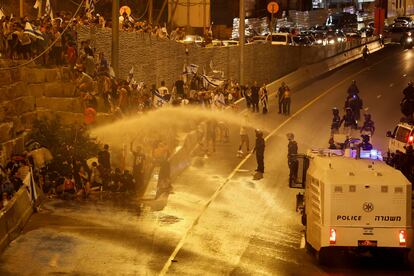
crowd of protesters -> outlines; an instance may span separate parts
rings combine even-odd
[[[41,57],[37,62],[41,65],[61,65],[74,63],[73,56],[74,51],[77,47],[77,28],[81,26],[92,26],[100,28],[112,28],[112,23],[105,20],[102,15],[83,12],[74,17],[71,13],[65,12],[56,12],[53,18],[46,15],[40,18],[33,19],[26,16],[22,18],[6,15],[0,18],[0,55],[7,58],[16,60],[21,59],[30,59],[41,55]],[[144,20],[140,21],[136,20],[124,13],[119,19],[119,25],[121,30],[128,32],[132,32],[144,33],[162,39],[183,40],[185,36],[184,28],[178,27],[169,34],[166,27],[158,24],[154,25]]]
[[[27,160],[21,156],[13,156],[7,163],[4,167],[0,166],[0,193],[2,197],[0,201],[0,210],[6,208],[14,194],[18,191],[23,184],[24,179],[29,170]]]

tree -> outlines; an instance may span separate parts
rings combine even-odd
[[[99,146],[95,139],[91,138],[85,127],[76,125],[72,125],[66,126],[60,123],[59,119],[55,118],[50,120],[38,120],[34,121],[32,130],[29,135],[30,139],[37,142],[42,146],[48,148],[51,152],[54,158],[51,165],[59,170],[59,169],[63,163],[72,164],[74,160],[86,160],[94,156],[96,156],[99,150]]]

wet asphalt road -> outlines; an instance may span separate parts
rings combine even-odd
[[[197,158],[192,166],[176,179],[173,193],[167,198],[146,202],[141,209],[139,200],[119,194],[111,198],[97,198],[87,201],[46,201],[41,211],[31,218],[23,234],[9,246],[0,258],[0,275],[156,275],[162,272],[173,275],[412,275],[414,271],[387,263],[379,264],[369,257],[356,260],[342,259],[333,267],[324,267],[317,265],[315,259],[302,248],[302,227],[300,223],[300,217],[295,211],[295,196],[297,192],[287,188],[288,172],[286,161],[287,147],[286,132],[294,132],[299,145],[299,151],[304,152],[311,147],[327,146],[331,116],[330,110],[333,106],[342,107],[346,94],[346,90],[352,79],[356,80],[366,107],[376,123],[377,130],[373,140],[376,147],[386,150],[385,131],[393,129],[400,116],[399,107],[402,91],[409,79],[414,78],[413,58],[414,50],[402,51],[398,48],[388,48],[381,52],[373,54],[368,62],[356,61],[301,88],[294,88],[292,102],[293,115],[289,117],[277,114],[275,96],[270,97],[270,113],[266,115],[258,114],[250,115],[255,119],[263,121],[269,131],[278,128],[274,135],[267,140],[265,156],[265,177],[259,181],[252,181],[252,172],[255,168],[255,161],[252,157],[235,171],[241,159],[235,157],[239,140],[237,126],[231,127],[230,143],[218,143],[216,152],[207,159]],[[306,106],[312,99],[325,92],[327,93],[313,104]],[[414,258],[412,253],[410,259],[414,265]],[[221,192],[214,194],[219,187]]]

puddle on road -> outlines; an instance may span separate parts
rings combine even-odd
[[[161,215],[158,219],[162,226],[163,225],[171,225],[179,222],[183,220],[182,218],[179,218],[175,216],[169,215]]]

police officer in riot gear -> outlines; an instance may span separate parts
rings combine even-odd
[[[357,123],[360,118],[360,110],[362,109],[363,105],[362,99],[356,94],[352,95],[348,95],[345,102],[345,108],[350,107],[354,115],[356,122],[357,120]]]
[[[338,108],[335,107],[332,109],[333,117],[331,125],[331,136],[339,133],[339,130],[341,119],[339,115],[339,111]]]
[[[352,80],[352,82],[347,91],[348,95],[350,96],[357,95],[359,94],[359,90],[356,84],[356,81],[354,80]]]
[[[288,152],[287,156],[289,169],[290,170],[289,179],[289,185],[295,184],[296,176],[297,178],[298,166],[298,162],[297,157],[298,151],[298,147],[297,143],[294,139],[294,135],[293,133],[289,133],[286,135],[289,142],[288,145]]]
[[[263,133],[261,130],[257,129],[255,130],[256,136],[256,141],[254,150],[252,151],[256,153],[257,166],[256,173],[253,178],[256,180],[263,178],[264,168],[264,155],[265,145],[265,141],[263,137]]]
[[[357,127],[357,123],[351,108],[349,107],[345,108],[346,112],[344,116],[342,118],[340,122],[340,127],[344,122],[344,131],[349,137],[351,129],[356,129]]]
[[[403,91],[404,97],[408,99],[414,99],[414,86],[412,81],[409,81],[407,86]]]
[[[361,135],[362,139],[362,141],[359,145],[359,147],[363,150],[372,150],[373,148],[372,144],[370,142],[370,137],[367,135]]]
[[[374,122],[371,118],[371,114],[364,114],[364,118],[365,118],[363,125],[361,128],[360,133],[364,135],[367,135],[370,136],[371,138],[375,131],[375,126]]]

